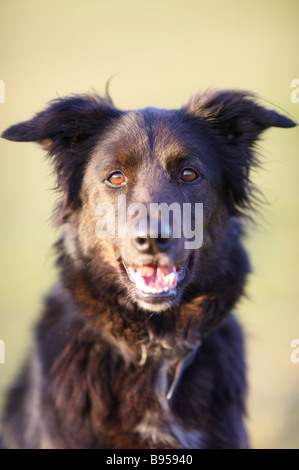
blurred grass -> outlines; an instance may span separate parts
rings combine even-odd
[[[43,107],[47,100],[73,92],[86,92],[93,88],[102,93],[108,78],[117,73],[111,85],[111,94],[118,106],[128,108],[147,106],[176,107],[186,102],[191,93],[211,86],[246,88],[254,91],[292,115],[299,123],[299,105],[290,101],[290,82],[299,76],[298,35],[299,4],[297,0],[253,1],[249,3],[192,0],[104,1],[54,0],[48,3],[35,0],[2,0],[0,7],[0,78],[5,82],[5,104],[0,103],[0,132],[9,125],[28,118]],[[248,425],[253,448],[299,448],[299,365],[290,362],[290,341],[299,337],[298,297],[299,252],[298,248],[299,226],[298,202],[299,138],[297,129],[288,130],[272,129],[265,134],[262,144],[264,169],[254,178],[270,203],[263,208],[264,219],[249,235],[246,241],[254,269],[248,284],[248,299],[243,299],[238,306],[238,316],[246,331],[249,375]],[[0,140],[0,339],[5,340],[6,364],[0,364],[0,407],[3,400],[4,392],[24,361],[32,339],[32,328],[39,315],[43,295],[54,282],[56,275],[51,247],[57,236],[51,227],[50,216],[55,197],[50,190],[55,183],[41,150],[31,144],[16,144]]]

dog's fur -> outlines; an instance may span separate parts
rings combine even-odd
[[[254,95],[245,91],[221,90],[195,95],[181,110],[164,110],[152,108],[124,112],[116,108],[109,97],[74,95],[51,102],[46,109],[31,120],[12,126],[1,137],[15,141],[37,141],[46,148],[54,166],[62,196],[56,215],[57,223],[65,225],[62,237],[57,245],[61,272],[59,283],[47,296],[43,316],[36,329],[36,342],[30,358],[19,379],[10,392],[3,419],[2,444],[5,448],[240,448],[249,446],[244,425],[246,384],[242,331],[231,312],[243,292],[250,264],[240,241],[242,217],[252,209],[254,193],[250,177],[251,167],[258,164],[254,151],[256,142],[263,131],[271,126],[291,127],[296,124],[287,117],[261,106]],[[147,206],[151,203],[203,203],[203,243],[200,249],[185,249],[184,238],[171,238],[161,244],[144,234],[142,250],[134,238],[97,238],[95,231],[97,222],[96,207],[100,201],[115,205],[119,194],[126,195],[127,203],[141,202]],[[126,267],[152,266],[171,267],[183,265],[187,271],[173,295],[139,296]],[[125,175],[125,184],[111,184],[110,176],[115,170]],[[182,181],[182,171],[187,168],[195,172],[195,181]]]

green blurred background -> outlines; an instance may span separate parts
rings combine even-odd
[[[299,0],[253,0],[249,2],[204,0],[98,0],[54,0],[47,2],[36,0],[0,0],[0,78],[5,83],[5,103],[0,103],[0,132],[11,124],[27,119],[43,108],[47,100],[73,92],[85,92],[94,89],[103,94],[107,79],[116,73],[110,88],[115,104],[126,109],[151,105],[159,107],[180,107],[192,93],[212,86],[245,88],[256,92],[267,99],[272,107],[277,105],[299,122],[299,104],[291,101],[291,81],[299,78],[298,26],[299,16]],[[270,204],[263,207],[263,217],[256,228],[250,231],[246,244],[250,252],[254,271],[248,282],[248,297],[238,305],[238,316],[246,332],[247,344],[249,390],[248,403],[248,426],[252,448],[299,448],[299,364],[290,362],[291,341],[299,336],[298,298],[299,250],[298,178],[299,170],[299,130],[270,129],[265,135],[262,143],[264,168],[255,178]],[[56,197],[52,190],[54,179],[44,157],[44,152],[33,144],[18,144],[0,140],[0,337],[5,343],[6,362],[0,365],[0,408],[3,404],[4,392],[25,359],[31,344],[33,326],[39,315],[43,296],[56,279],[52,247],[57,235],[51,225],[50,214]]]

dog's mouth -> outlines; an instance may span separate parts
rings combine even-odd
[[[188,258],[183,265],[177,266],[163,266],[147,265],[134,268],[124,265],[129,279],[136,285],[136,297],[148,302],[152,302],[163,301],[163,299],[169,298],[177,295],[178,284],[185,278],[188,261]]]

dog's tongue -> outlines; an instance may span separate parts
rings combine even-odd
[[[177,271],[175,267],[163,267],[147,266],[144,266],[134,269],[133,279],[136,285],[137,289],[147,293],[157,293],[166,292],[176,287],[178,278]]]

